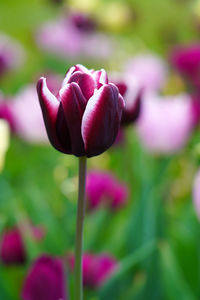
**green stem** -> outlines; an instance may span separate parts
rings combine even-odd
[[[83,237],[83,227],[84,223],[85,207],[85,194],[86,172],[86,157],[80,157],[79,160],[79,183],[78,204],[77,217],[76,232],[75,253],[75,286],[74,288],[75,300],[81,300],[83,299],[83,295],[82,264],[82,259]]]

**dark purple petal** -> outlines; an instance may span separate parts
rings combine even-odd
[[[127,90],[127,85],[123,82],[117,82],[119,83],[114,82],[117,87],[118,87],[119,93],[123,96],[124,96]]]
[[[62,143],[58,137],[56,128],[62,128],[62,132],[65,132],[66,136],[68,136],[67,133],[68,129],[63,122],[61,126],[60,124],[56,126],[57,116],[59,116],[60,118],[61,113],[59,107],[60,103],[56,97],[50,92],[47,86],[45,78],[41,78],[38,82],[37,86],[37,90],[40,103],[43,115],[45,125],[49,139],[52,145],[59,151],[66,153],[71,154],[71,149],[69,141],[67,141],[68,148],[65,148],[66,144],[62,146]]]
[[[84,142],[86,155],[89,157],[94,156],[100,154],[109,148],[114,142],[118,132],[121,119],[122,111],[124,104],[123,98],[119,95],[118,90],[116,86],[112,84],[102,86],[99,90],[95,90],[94,95],[90,98],[88,102],[83,116],[82,125],[82,135]]]
[[[91,75],[86,73],[82,73],[79,71],[78,71],[74,73],[73,74],[68,81],[68,83],[75,82],[78,84],[83,94],[87,101],[94,93],[94,89],[96,88],[96,83],[92,76]]]
[[[135,100],[133,98],[132,104],[127,107],[126,105],[125,107],[122,114],[121,125],[127,125],[135,122],[138,118],[140,114],[141,108],[142,95],[142,91],[139,91]]]
[[[61,300],[59,299],[66,300],[67,298],[65,286],[65,280],[64,267],[62,262],[60,259],[45,255],[37,259],[30,270],[25,280],[22,293],[22,299],[25,300]]]
[[[78,84],[73,82],[73,83],[68,84],[60,90],[59,94],[61,99],[62,106],[66,122],[69,129],[70,141],[71,141],[72,153],[77,156],[81,156],[85,155],[84,145],[81,133],[81,128],[82,118],[86,103],[86,100],[83,95],[80,88],[79,88]]]

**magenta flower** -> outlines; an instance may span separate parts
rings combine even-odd
[[[57,97],[50,92],[47,86],[45,77],[40,79],[37,86],[38,94],[46,128],[50,142],[58,150],[67,154],[73,154],[76,156],[85,156],[90,157],[101,154],[109,148],[114,142],[118,132],[120,124],[122,112],[124,105],[124,101],[117,88],[114,84],[108,82],[107,73],[103,70],[99,71],[89,70],[81,65],[77,65],[70,68],[67,73]]]
[[[30,84],[21,89],[17,94],[12,100],[8,102],[9,108],[11,112],[15,122],[15,131],[21,138],[30,143],[44,143],[48,142],[48,140],[45,128],[41,111],[40,106],[37,99],[38,99],[36,89],[35,91],[35,86]],[[27,111],[31,111],[31,113],[27,115]]]
[[[130,82],[134,80],[136,80],[141,88],[146,91],[147,90],[153,90],[153,91],[162,89],[166,81],[168,70],[166,63],[158,56],[153,54],[139,54],[141,55],[137,55],[128,61],[126,66],[125,67],[125,74],[128,80],[129,77]]]
[[[112,275],[116,270],[118,266],[118,262],[111,256],[107,254],[104,254],[96,255],[88,253],[84,253],[83,256],[83,283],[85,287],[88,287],[93,289],[101,287]],[[69,255],[69,263],[71,271],[75,270],[74,269],[75,259],[73,255]]]
[[[198,44],[191,44],[193,45],[181,46],[177,47],[172,51],[171,56],[171,62],[172,64],[180,73],[186,80],[188,82],[196,88],[200,88],[200,45]]]
[[[1,238],[0,251],[0,255],[2,263],[7,264],[23,264],[26,260],[26,255],[25,246],[20,232],[17,228],[13,228],[13,229],[6,230]],[[38,227],[31,227],[32,235],[33,239],[37,241],[41,239],[44,235],[42,228]]]
[[[25,280],[22,293],[22,300],[62,300],[67,300],[65,275],[64,270],[64,266],[61,260],[57,258],[54,258],[48,255],[45,255],[38,258],[33,264]]]
[[[4,75],[6,72],[17,68],[21,66],[23,63],[25,59],[25,55],[24,50],[19,43],[13,40],[9,37],[4,34],[0,34],[0,77]]]
[[[101,171],[92,171],[88,173],[87,179],[86,190],[86,194],[88,202],[88,206],[89,210],[93,210],[97,208],[101,205],[105,205],[109,207],[113,210],[119,209],[120,208],[125,205],[126,202],[129,194],[129,191],[127,185],[117,180],[112,174],[103,172]]]
[[[199,169],[196,174],[194,181],[193,190],[193,201],[196,213],[200,221],[200,169]]]
[[[138,134],[142,142],[147,149],[153,152],[165,154],[169,154],[175,152],[179,150],[184,146],[188,139],[192,131],[193,127],[193,117],[191,111],[191,104],[190,97],[186,95],[170,96],[160,96],[152,93],[148,93],[144,96],[143,103],[143,107],[142,112],[137,125]]]

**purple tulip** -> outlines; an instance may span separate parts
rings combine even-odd
[[[1,237],[0,251],[0,255],[2,263],[10,265],[13,264],[23,264],[26,260],[26,255],[25,246],[20,232],[17,228],[13,228],[8,230],[4,232],[2,238]],[[31,233],[33,238],[37,241],[41,240],[42,237],[43,239],[44,233],[43,228],[39,227],[31,227]]]
[[[58,150],[67,154],[73,154],[76,156],[85,156],[90,157],[98,155],[107,150],[114,142],[118,132],[120,124],[122,112],[124,107],[124,101],[117,88],[114,84],[108,82],[107,73],[103,70],[99,71],[89,70],[81,65],[77,65],[70,68],[66,75],[61,88],[56,98],[48,89],[45,78],[41,78],[38,82],[37,89],[40,103],[46,128],[50,142]]]
[[[200,44],[191,44],[193,45],[181,46],[177,47],[172,51],[171,58],[170,57],[172,65],[180,72],[180,74],[187,80],[185,81],[189,83],[195,88],[200,88]]]
[[[118,88],[120,93],[124,99],[126,104],[123,111],[122,115],[121,124],[123,126],[133,123],[137,120],[140,114],[141,108],[141,102],[142,94],[142,90],[137,90],[139,89],[135,87],[134,84],[130,83],[129,85],[123,81],[117,81],[119,82],[114,82]]]
[[[118,181],[112,174],[103,172],[101,171],[92,171],[87,175],[86,193],[88,201],[88,206],[89,210],[93,210],[97,208],[101,205],[103,204],[109,207],[113,210],[119,209],[120,208],[125,205],[126,202],[129,194],[128,188],[125,184]]]
[[[22,299],[25,300],[63,300],[67,300],[66,287],[65,289],[66,283],[64,270],[64,266],[61,260],[57,258],[54,258],[48,255],[45,255],[38,258],[33,264],[25,280],[22,293]]]
[[[26,260],[26,254],[24,244],[20,233],[19,230],[14,228],[4,233],[1,242],[0,254],[2,262],[5,264],[23,264]]]
[[[112,275],[116,270],[118,266],[118,262],[111,256],[107,254],[104,254],[96,255],[88,253],[84,253],[83,256],[83,283],[85,287],[88,287],[93,289],[101,287]],[[75,270],[74,269],[75,259],[73,255],[69,255],[69,263],[71,271]]]
[[[138,133],[141,140],[145,147],[150,151],[161,154],[170,154],[179,151],[186,143],[192,131],[193,127],[193,118],[192,114],[190,97],[184,94],[175,96],[163,96],[157,95],[153,93],[145,93],[143,100],[143,108],[137,126]]]
[[[198,216],[198,217],[200,221],[200,169],[199,169],[196,174],[194,181],[193,190],[193,201],[197,216]]]

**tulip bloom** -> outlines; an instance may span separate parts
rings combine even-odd
[[[133,78],[137,80],[141,88],[146,91],[147,90],[156,91],[162,89],[166,81],[168,70],[166,63],[158,56],[153,54],[139,54],[141,55],[137,55],[128,61],[127,65],[125,67],[125,72],[126,76],[130,81],[132,77]]]
[[[58,258],[54,258],[48,255],[45,255],[40,257],[35,261],[26,278],[24,284],[22,294],[22,299],[25,300],[63,300],[67,300],[65,285],[66,285],[65,279],[64,268],[62,261]]]
[[[24,63],[25,57],[24,49],[22,47],[19,43],[13,40],[8,36],[4,34],[0,34],[0,77],[1,77],[8,71],[15,69],[19,67]]]
[[[54,21],[50,21],[41,26],[38,31],[36,37],[36,41],[40,47],[41,47],[46,51],[55,55],[55,54],[65,59],[70,57],[74,58],[80,57],[84,57],[96,59],[97,57],[104,60],[111,56],[113,51],[114,42],[111,37],[105,34],[98,31],[96,23],[87,14],[79,13],[72,13],[67,16],[62,17]],[[52,31],[54,33],[52,36]]]
[[[142,142],[147,149],[153,152],[165,154],[170,154],[178,151],[184,146],[188,139],[192,131],[193,127],[192,105],[191,107],[190,97],[186,95],[170,96],[161,97],[161,96],[151,93],[147,93],[143,99],[143,107],[141,115],[137,124],[137,128],[139,136]]]
[[[179,46],[177,47],[172,51],[170,59],[172,64],[178,71],[186,80],[186,84],[188,82],[195,88],[200,88],[200,72],[199,74],[200,66],[200,44],[191,44],[193,45],[183,46]]]
[[[107,150],[115,141],[120,125],[121,117],[124,106],[124,101],[117,88],[114,84],[108,82],[107,73],[103,70],[99,71],[89,70],[80,64],[70,68],[66,75],[61,88],[56,98],[49,90],[45,78],[41,78],[38,82],[37,89],[46,128],[50,142],[58,150],[67,154],[73,154],[78,157],[83,156],[92,157],[100,154]]]
[[[107,254],[104,254],[96,255],[88,253],[84,253],[83,258],[83,283],[85,287],[88,287],[93,289],[101,287],[112,275],[116,270],[118,265],[117,261],[111,256]],[[69,265],[72,272],[74,269],[75,260],[74,255],[69,255]]]
[[[124,206],[127,200],[129,192],[127,186],[119,181],[111,174],[99,171],[90,171],[87,177],[86,192],[86,193],[88,201],[88,206],[89,210],[93,210],[103,204],[108,206],[109,207],[113,210],[119,209],[120,207]]]
[[[37,99],[37,93],[34,85],[29,84],[21,89],[15,96],[12,101],[9,101],[8,105],[14,119],[16,132],[21,138],[30,143],[37,143],[42,144],[48,142],[48,140],[45,128],[41,111]],[[32,114],[27,114],[28,109]]]
[[[26,260],[26,255],[25,246],[20,232],[17,228],[13,228],[8,230],[4,232],[2,238],[1,237],[0,251],[0,255],[2,263],[9,265],[14,264],[23,264]],[[44,234],[41,228],[39,227],[32,227],[31,230],[32,237],[37,241],[38,241],[42,238]]]

